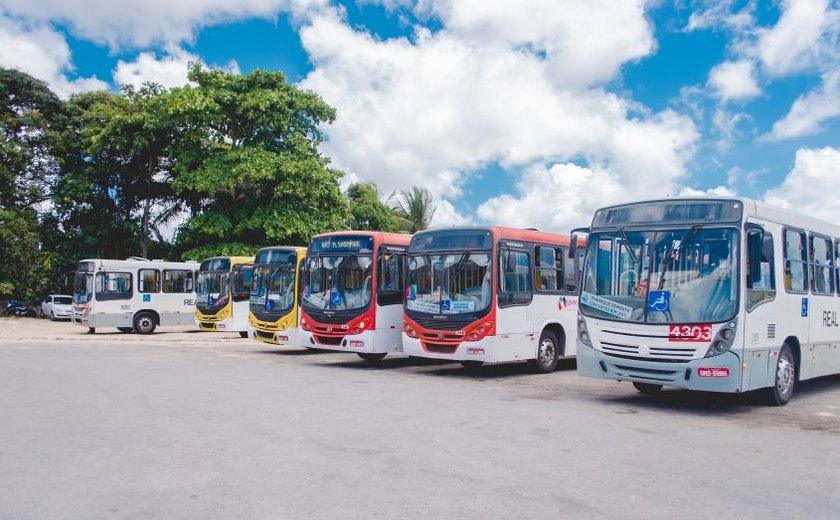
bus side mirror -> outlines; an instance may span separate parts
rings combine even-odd
[[[747,232],[747,249],[748,261],[747,265],[748,271],[748,280],[750,286],[761,281],[762,276],[761,269],[762,258],[764,253],[764,232],[760,229],[749,229]]]
[[[575,228],[570,231],[570,238],[569,259],[576,259],[578,245],[577,242],[578,234],[581,233],[589,234],[589,228]]]

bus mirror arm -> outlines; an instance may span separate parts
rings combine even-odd
[[[577,252],[577,243],[578,233],[589,234],[589,228],[585,227],[581,227],[579,228],[575,228],[570,231],[570,238],[569,259],[575,259]]]
[[[747,239],[747,249],[748,261],[747,265],[749,286],[761,281],[762,275],[761,270],[761,266],[765,232],[762,226],[752,223],[746,223],[745,228]]]

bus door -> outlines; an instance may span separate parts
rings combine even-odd
[[[500,242],[497,257],[498,272],[497,311],[497,336],[496,361],[506,361],[533,357],[533,350],[536,340],[531,337],[534,326],[533,310],[531,304],[533,298],[532,273],[533,258],[531,252],[520,244]]]

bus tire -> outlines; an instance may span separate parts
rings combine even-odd
[[[125,334],[133,332],[133,328],[131,327],[117,327],[118,331]]]
[[[537,348],[536,359],[530,360],[531,367],[538,373],[549,373],[555,370],[559,360],[560,347],[556,334],[550,330],[544,329],[541,334]]]
[[[246,331],[239,331],[239,334],[241,338],[248,338],[248,332]]]
[[[793,394],[796,380],[796,369],[795,362],[792,350],[788,344],[783,344],[778,355],[773,386],[769,387],[766,395],[768,403],[773,406],[783,406],[788,403]]]
[[[633,385],[636,389],[639,392],[646,395],[653,395],[659,393],[662,389],[664,385],[658,384],[645,383],[637,382],[633,382]]]
[[[145,335],[152,334],[156,328],[157,324],[156,323],[155,316],[149,312],[143,311],[135,315],[133,323],[134,324],[133,328],[138,334]]]
[[[386,357],[387,353],[356,353],[360,358],[368,362],[372,363],[376,363],[382,361]]]

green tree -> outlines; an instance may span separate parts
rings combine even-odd
[[[54,257],[52,253],[42,250],[39,238],[39,208],[48,201],[59,170],[55,143],[65,121],[64,105],[50,90],[45,83],[17,70],[0,68],[0,120],[2,124],[0,135],[0,297],[31,299],[47,287]]]
[[[399,221],[391,208],[382,202],[380,195],[376,186],[370,183],[358,182],[349,186],[346,193],[350,203],[350,224],[352,229],[359,230],[370,230],[392,232],[399,231]]]
[[[405,231],[413,233],[429,228],[436,209],[433,197],[428,189],[415,186],[408,190],[401,191],[398,197],[397,206],[393,209],[399,219],[400,227]]]
[[[329,160],[319,154],[318,147],[323,138],[319,125],[334,121],[336,111],[315,94],[287,84],[282,73],[256,70],[245,76],[191,64],[189,78],[196,85],[174,89],[168,96],[168,116],[182,122],[182,132],[177,139],[174,156],[175,188],[186,201],[191,213],[190,219],[179,231],[177,242],[185,258],[196,258],[224,251],[241,251],[270,243],[304,244],[316,233],[344,227],[348,216],[347,200],[341,193],[338,182],[343,173],[329,167]]]

